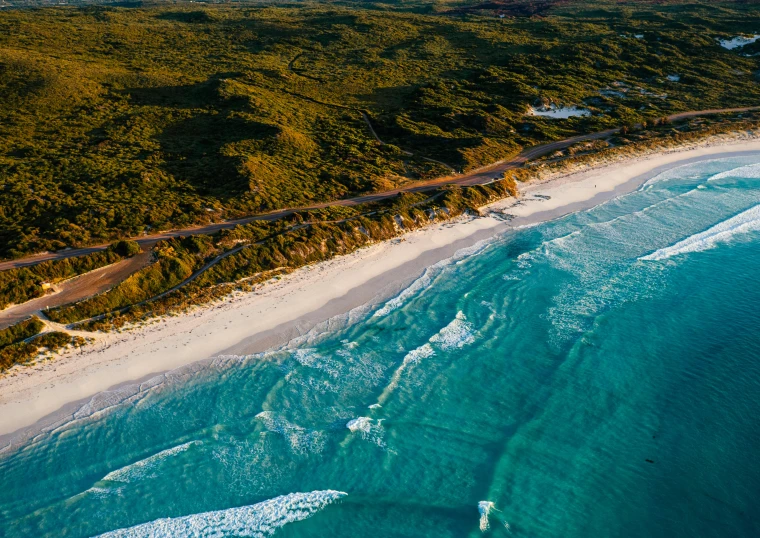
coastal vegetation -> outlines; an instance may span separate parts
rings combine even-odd
[[[433,191],[413,193],[406,192],[381,201],[354,206],[331,206],[316,210],[298,211],[285,218],[269,221],[257,221],[218,232],[212,236],[198,235],[164,241],[154,247],[152,263],[109,291],[86,300],[45,311],[49,318],[60,323],[74,324],[77,329],[108,331],[161,315],[170,314],[229,295],[236,290],[250,290],[253,285],[299,267],[351,252],[373,242],[390,239],[433,222],[444,221],[466,213],[477,216],[480,207],[501,198],[518,195],[517,182],[529,181],[549,174],[606,161],[701,141],[708,137],[726,133],[755,132],[760,128],[760,111],[671,122],[657,119],[647,124],[630,125],[606,139],[578,143],[566,149],[536,160],[526,167],[507,171],[503,179],[487,185],[470,187],[445,186]]]
[[[30,318],[5,329],[0,330],[0,349],[17,343],[33,336],[39,333],[44,328],[44,324],[36,317],[30,317]]]
[[[15,365],[25,363],[39,355],[43,351],[54,352],[69,345],[80,346],[86,341],[82,338],[77,336],[73,337],[66,332],[58,331],[44,333],[28,341],[20,342],[6,347],[0,348],[0,372],[3,372]]]
[[[379,191],[479,166],[516,154],[521,148],[577,134],[646,121],[679,111],[758,104],[759,100],[757,43],[729,50],[717,41],[757,30],[758,8],[751,3],[691,2],[622,3],[605,0],[595,2],[397,3],[378,4],[214,5],[77,6],[0,11],[0,257],[13,258],[36,252],[89,245],[148,232],[335,200],[359,193]],[[590,114],[561,120],[526,114],[529,106],[580,106]]]
[[[155,247],[156,261],[108,292],[83,301],[44,312],[50,319],[62,323],[85,322],[75,324],[79,330],[108,330],[159,315],[175,312],[227,295],[237,289],[249,290],[254,284],[305,265],[320,262],[338,255],[346,254],[377,241],[386,240],[435,222],[449,219],[467,213],[477,215],[479,207],[495,200],[516,194],[516,185],[512,179],[505,179],[485,186],[462,187],[443,187],[433,193],[403,193],[394,198],[361,206],[343,207],[296,213],[287,219],[268,222],[257,222],[211,236],[195,236],[163,242]],[[165,293],[215,258],[219,260],[185,285]]]
[[[34,316],[5,329],[0,330],[0,373],[17,364],[23,363],[38,355],[41,350],[56,351],[69,344],[78,345],[84,344],[84,339],[80,337],[73,337],[67,333],[60,331],[49,332],[36,336],[44,329],[44,324],[38,317]]]
[[[708,117],[697,117],[675,122],[659,119],[643,125],[630,125],[605,140],[596,140],[592,142],[580,142],[565,149],[532,161],[529,166],[515,171],[510,174],[517,181],[540,180],[551,174],[568,172],[586,166],[595,166],[620,159],[633,157],[651,152],[684,147],[694,143],[699,143],[711,137],[726,135],[736,136],[742,134],[755,137],[760,131],[760,111],[715,115]]]
[[[0,272],[0,311],[12,304],[19,304],[45,294],[46,286],[111,264],[141,252],[136,242],[122,240],[114,243],[105,250],[78,257],[47,261],[34,265],[4,271]]]

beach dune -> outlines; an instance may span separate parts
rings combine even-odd
[[[522,186],[520,200],[507,199],[485,209],[483,218],[461,218],[452,222],[432,225],[389,242],[377,244],[329,261],[300,269],[251,293],[240,293],[224,301],[201,307],[185,314],[164,318],[126,332],[100,335],[95,343],[32,366],[14,368],[0,379],[0,445],[5,446],[24,431],[52,422],[52,416],[71,413],[83,401],[100,392],[219,355],[250,354],[282,344],[328,319],[362,305],[381,300],[397,292],[429,266],[452,255],[457,251],[513,227],[528,225],[591,207],[637,188],[648,179],[668,168],[700,160],[760,151],[760,141],[747,136],[623,161]],[[511,220],[500,219],[498,212],[509,213]]]

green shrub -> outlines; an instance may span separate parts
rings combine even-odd
[[[113,245],[106,250],[92,253],[84,256],[48,261],[34,265],[0,272],[0,310],[11,304],[19,304],[40,296],[44,295],[43,283],[54,283],[112,264],[124,258]]]
[[[13,366],[18,364],[22,364],[33,358],[44,348],[49,351],[54,352],[71,343],[73,338],[68,334],[63,332],[49,332],[41,335],[26,343],[17,343],[0,349],[0,372],[4,371]],[[81,338],[78,338],[76,343],[81,345]]]
[[[0,330],[0,349],[13,344],[14,344],[38,334],[44,327],[44,325],[40,319],[34,316],[5,329]]]
[[[113,244],[113,250],[122,257],[127,258],[134,256],[140,253],[141,249],[138,243],[134,241],[126,240],[120,240]]]
[[[760,87],[755,79],[758,43],[733,52],[719,47],[713,38],[752,32],[760,13],[753,2],[627,2],[547,2],[539,17],[497,18],[492,5],[466,6],[452,2],[383,4],[381,11],[375,3],[274,5],[262,9],[227,5],[153,5],[136,8],[83,9],[61,6],[31,10],[0,10],[0,257],[18,257],[34,252],[95,244],[172,227],[180,228],[282,208],[336,200],[354,194],[385,190],[499,160],[538,143],[626,124],[630,126],[681,111],[758,104]],[[558,120],[524,115],[528,105],[551,102],[588,107],[591,116]],[[501,7],[522,14],[524,5]],[[252,224],[248,231],[252,239],[260,229]],[[667,79],[669,74],[680,74],[679,83]],[[365,114],[380,140],[370,131]]]

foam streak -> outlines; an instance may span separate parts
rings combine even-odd
[[[273,534],[278,529],[289,523],[306,519],[348,494],[332,490],[325,490],[306,493],[292,493],[249,506],[196,514],[181,517],[160,519],[132,527],[112,531],[102,534],[97,538],[175,538],[237,536],[241,537],[264,538]]]
[[[712,248],[718,244],[725,242],[738,235],[760,230],[760,205],[756,206],[718,224],[707,230],[691,236],[673,245],[666,247],[646,256],[640,258],[640,260],[654,261],[667,259],[677,255],[702,251]]]

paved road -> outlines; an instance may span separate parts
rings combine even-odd
[[[453,185],[468,186],[489,183],[501,177],[505,171],[520,167],[528,161],[564,148],[578,142],[606,138],[616,133],[621,129],[617,128],[566,139],[529,148],[512,158],[464,174],[448,176],[425,182],[421,182],[388,191],[297,208],[290,208],[244,218],[206,225],[162,232],[158,234],[132,238],[147,250],[160,241],[170,238],[195,234],[210,234],[257,220],[276,220],[300,210],[318,209],[330,206],[350,206],[382,200],[396,195],[401,192],[418,192],[432,190],[442,185]],[[33,265],[45,261],[81,256],[107,248],[109,243],[85,248],[68,250],[42,254],[19,259],[0,262],[0,271],[15,268]],[[760,107],[745,107],[741,108],[713,109],[679,113],[667,117],[672,121],[681,120],[691,117],[716,114],[760,110]]]

